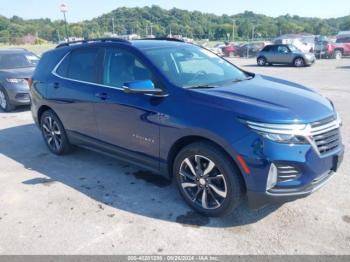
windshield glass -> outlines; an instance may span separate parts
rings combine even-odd
[[[13,69],[20,68],[35,67],[39,61],[39,57],[32,53],[9,53],[7,54],[0,54],[0,69]]]
[[[185,88],[198,87],[203,86],[212,87],[221,86],[230,83],[247,79],[249,76],[231,64],[207,50],[193,45],[184,45],[182,46],[171,47],[143,50],[146,55],[164,74],[173,84]]]
[[[298,48],[293,45],[289,45],[289,49],[293,52],[301,52]]]

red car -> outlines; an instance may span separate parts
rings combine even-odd
[[[226,45],[226,46],[222,48],[222,50],[224,54],[224,56],[228,57],[232,56],[236,51],[237,53],[238,48],[236,46],[230,44]]]
[[[315,56],[318,58],[330,58],[341,59],[343,55],[344,56],[350,56],[350,36],[345,36],[337,38],[336,42],[325,41],[321,41],[316,44],[315,51]]]

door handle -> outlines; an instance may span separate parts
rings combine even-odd
[[[97,93],[94,95],[102,100],[105,100],[109,99],[109,95],[106,93]]]
[[[60,84],[57,82],[56,81],[53,85],[54,88],[56,89],[60,87]]]

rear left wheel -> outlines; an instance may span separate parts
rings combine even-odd
[[[257,64],[260,66],[265,66],[267,63],[266,59],[263,57],[259,57],[257,60]]]
[[[210,216],[221,216],[232,212],[238,205],[242,196],[243,188],[239,172],[224,153],[217,147],[208,143],[194,143],[182,149],[176,158],[174,163],[173,172],[179,190],[185,201],[194,209],[200,213]]]
[[[67,137],[66,132],[61,122],[55,113],[51,110],[47,110],[42,114],[40,124],[43,137],[47,146],[51,152],[57,155],[61,155],[65,154],[69,152],[71,147]]]

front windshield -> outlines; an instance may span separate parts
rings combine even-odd
[[[32,53],[9,53],[7,54],[0,54],[0,69],[15,69],[20,68],[35,67],[40,59],[37,56]]]
[[[293,45],[289,45],[289,49],[293,52],[301,52],[298,48]]]
[[[143,50],[146,55],[165,75],[173,84],[184,88],[201,87],[201,86],[214,87],[220,86],[234,82],[244,80],[248,78],[246,74],[231,64],[207,50],[194,45],[184,45],[180,46]]]

